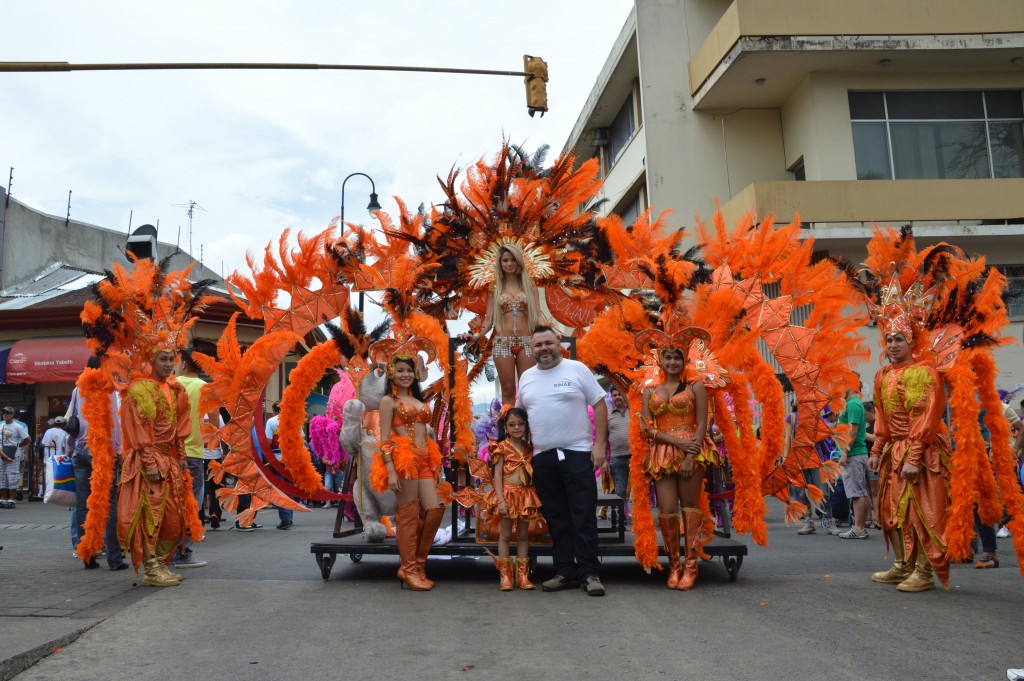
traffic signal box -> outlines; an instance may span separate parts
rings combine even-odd
[[[539,57],[524,55],[524,71],[530,74],[524,77],[529,116],[533,117],[535,113],[540,112],[541,116],[548,110],[546,87],[548,79],[548,64]]]

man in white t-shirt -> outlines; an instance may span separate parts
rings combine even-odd
[[[548,326],[538,326],[532,335],[531,352],[537,363],[520,377],[517,405],[527,410],[533,446],[534,483],[542,505],[541,509],[552,535],[555,576],[542,584],[543,591],[557,591],[572,587],[581,580],[589,596],[604,596],[605,590],[599,578],[596,511],[597,493],[595,473],[605,462],[607,427],[607,407],[604,400],[605,392],[588,368],[578,361],[562,358],[559,334]],[[594,422],[592,427],[587,406],[593,406]]]
[[[14,509],[16,496],[19,487],[20,465],[23,453],[31,443],[28,431],[24,424],[19,421],[15,420],[15,409],[10,406],[4,406],[2,410],[2,421],[0,421],[0,508]]]
[[[45,456],[56,454],[64,455],[67,443],[68,435],[64,428],[66,422],[64,416],[58,416],[49,421],[49,427],[44,434],[41,443],[43,447]]]

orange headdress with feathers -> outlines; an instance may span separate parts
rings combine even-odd
[[[407,360],[416,365],[418,356],[422,352],[427,354],[426,364],[433,363],[437,358],[437,349],[435,345],[430,339],[419,336],[407,336],[400,330],[396,330],[394,338],[386,338],[372,344],[369,349],[369,355],[372,361],[385,363],[389,377],[394,378],[394,365],[397,360]]]
[[[133,269],[129,270],[115,263],[107,277],[96,284],[97,300],[87,302],[81,314],[84,330],[93,354],[104,358],[104,368],[118,387],[124,387],[133,377],[144,373],[150,360],[158,352],[178,352],[188,343],[188,331],[199,320],[195,316],[214,298],[201,295],[203,290],[212,282],[205,281],[194,284],[187,279],[191,268],[170,272],[164,272],[164,264],[143,259],[135,261]]]
[[[880,305],[870,304],[872,314],[884,336],[895,333],[901,333],[911,343],[924,327],[936,297],[935,287],[925,290],[922,281],[916,281],[904,292],[901,287],[899,277],[893,276],[889,284],[882,288]]]

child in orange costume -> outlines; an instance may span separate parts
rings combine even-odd
[[[499,439],[491,442],[488,449],[491,462],[493,487],[482,500],[500,516],[500,529],[497,564],[501,577],[499,588],[504,591],[513,590],[513,584],[521,589],[533,589],[534,585],[528,579],[529,564],[528,549],[529,523],[539,517],[540,501],[532,484],[532,448],[527,413],[522,408],[510,408],[499,421]],[[517,554],[514,569],[510,555],[510,542],[513,532],[513,524],[516,528]]]

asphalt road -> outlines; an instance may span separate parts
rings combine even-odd
[[[192,678],[227,680],[464,678],[633,679],[969,679],[1004,679],[1007,667],[1024,667],[1024,648],[1020,643],[1024,585],[1008,540],[1001,540],[1001,568],[975,571],[972,565],[954,565],[950,589],[909,595],[869,581],[869,572],[887,567],[879,532],[866,541],[841,540],[822,533],[803,537],[782,522],[781,506],[771,506],[768,548],[753,545],[734,584],[720,562],[703,563],[696,588],[690,592],[666,591],[662,572],[648,576],[630,559],[606,559],[603,575],[609,595],[592,599],[580,591],[499,593],[490,560],[431,560],[427,570],[438,586],[429,594],[401,590],[394,576],[398,557],[368,555],[358,565],[340,556],[329,581],[323,581],[308,547],[329,538],[334,512],[319,509],[297,516],[294,530],[276,531],[276,513],[260,513],[265,529],[250,534],[220,529],[195,549],[210,565],[183,572],[187,579],[175,589],[132,588],[130,571],[86,570],[71,555],[67,511],[36,502],[0,512],[0,677],[9,677],[32,650],[52,653],[15,677],[20,681],[95,679],[162,680]],[[549,575],[549,561],[541,559],[539,579]]]

